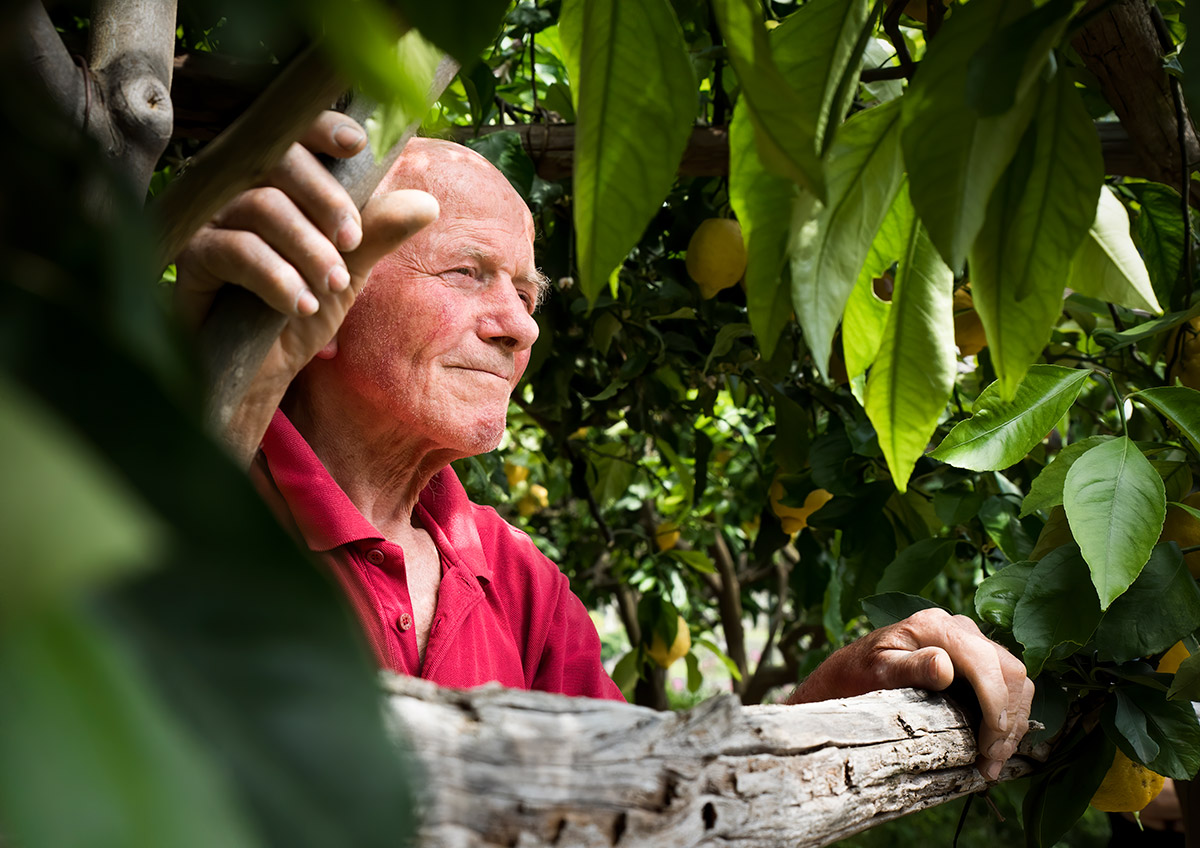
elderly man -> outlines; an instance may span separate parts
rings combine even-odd
[[[446,142],[414,139],[361,215],[314,155],[352,156],[366,141],[360,128],[340,114],[327,113],[260,187],[244,192],[195,237],[179,261],[178,296],[184,314],[201,321],[217,288],[226,281],[246,287],[292,319],[259,373],[227,436],[285,522],[325,559],[352,601],[383,666],[450,686],[467,687],[487,682],[592,697],[621,697],[601,667],[599,640],[581,602],[570,593],[566,579],[523,534],[467,498],[449,462],[495,449],[504,429],[509,395],[523,374],[538,328],[532,316],[544,283],[534,261],[532,219],[522,200],[497,170],[471,150]],[[878,631],[831,655],[792,695],[793,702],[852,696],[877,689],[913,686],[941,690],[961,673],[973,684],[983,710],[979,769],[993,779],[1026,730],[1033,689],[1020,662],[988,639],[966,618],[930,610]]]

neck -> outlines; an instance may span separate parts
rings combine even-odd
[[[433,444],[415,441],[397,428],[364,421],[349,413],[346,406],[330,399],[300,392],[286,397],[283,410],[355,506],[386,538],[401,544],[415,531],[413,512],[422,491],[436,474],[459,456]]]

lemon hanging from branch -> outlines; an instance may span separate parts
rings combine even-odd
[[[689,275],[697,284],[704,299],[712,298],[720,291],[736,284],[744,275],[747,263],[747,255],[740,226],[736,220],[724,218],[709,218],[700,223],[690,239],[687,250],[686,267]]]

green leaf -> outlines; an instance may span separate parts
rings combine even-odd
[[[573,13],[581,28],[578,62],[580,75],[571,85],[578,93],[574,159],[574,219],[578,250],[581,290],[592,303],[607,282],[615,292],[616,271],[658,209],[671,186],[695,117],[695,82],[682,31],[668,0],[566,0],[564,4],[583,3],[582,11]],[[654,126],[654,133],[642,132],[644,126]],[[564,47],[575,43],[564,34]]]
[[[1106,707],[1102,715],[1105,728],[1128,757],[1142,762],[1154,772],[1176,780],[1191,779],[1200,767],[1200,727],[1191,702],[1167,700],[1166,693],[1141,685],[1127,685],[1116,688],[1115,697]],[[1153,754],[1143,759],[1139,751]]]
[[[1102,186],[1104,170],[1099,141],[1093,124],[1069,75],[1062,71],[1043,87],[1036,114],[1019,150],[992,193],[984,223],[970,251],[971,293],[987,335],[990,356],[1003,396],[1011,398],[1028,367],[1039,358],[1061,313],[1064,286],[1072,258],[1091,225],[1090,200]]]
[[[791,287],[793,304],[814,360],[823,378],[828,379],[828,364],[834,333],[877,233],[903,180],[903,167],[899,144],[900,101],[893,101],[855,115],[842,126],[830,154],[827,168],[830,203],[822,207],[817,217],[799,229],[791,246]]]
[[[625,654],[616,664],[613,669],[612,676],[614,682],[628,701],[633,702],[634,692],[638,678],[638,650],[634,649]]]
[[[6,837],[28,846],[99,846],[122,848],[253,846],[259,844],[210,757],[211,747],[190,736],[156,696],[133,662],[119,650],[111,635],[74,610],[44,607],[37,616],[6,617],[0,629],[0,811]]]
[[[873,38],[867,43],[863,56],[863,65],[865,69],[878,69],[895,66],[896,51],[890,42],[879,38]],[[901,96],[905,87],[901,80],[886,80],[874,82],[865,82],[861,85],[872,97],[881,102],[889,101]]]
[[[500,171],[522,198],[528,202],[536,174],[536,168],[525,149],[520,135],[512,131],[500,131],[486,134],[467,141],[465,145],[480,153]]]
[[[1133,583],[1147,561],[1162,529],[1166,508],[1164,483],[1161,478],[1138,448],[1127,437],[1120,437],[1090,449],[1075,461],[1065,477],[1063,504],[1073,536],[1080,546],[1101,601],[1104,610]]]
[[[742,674],[736,663],[713,641],[705,638],[697,639],[695,644],[703,647],[709,650],[722,664],[734,680],[738,681],[742,681]]]
[[[1192,444],[1196,450],[1200,452],[1200,392],[1184,386],[1171,386],[1148,389],[1133,393],[1128,397],[1148,404],[1168,419]]]
[[[899,592],[887,592],[863,598],[861,602],[862,608],[874,628],[879,628],[901,621],[922,610],[932,608],[942,608],[937,603],[916,595]]]
[[[966,89],[967,105],[984,117],[1002,114],[1014,106],[1023,89],[1030,84],[1030,70],[1040,68],[1045,61],[1045,54],[1060,38],[1068,21],[1076,8],[1075,0],[1049,0],[1001,29],[969,60]]]
[[[1112,763],[1116,746],[1101,729],[1097,728],[1072,748],[1066,765],[1035,776],[1024,801],[1022,818],[1026,836],[1026,845],[1032,848],[1053,848],[1076,823],[1084,813]]]
[[[1094,595],[1089,589],[1088,567],[1075,546],[1064,546],[1047,555],[1035,565],[1028,577],[1025,590],[1013,611],[1012,628],[1014,637],[1025,647],[1024,661],[1030,677],[1036,677],[1051,656],[1063,656],[1064,652],[1055,649],[1066,645],[1068,655],[1088,642],[1100,621],[1102,613]]]
[[[683,504],[680,508],[680,512],[686,512],[691,509],[692,502],[691,498],[695,486],[693,474],[687,465],[670,446],[665,439],[657,439],[654,444],[656,448],[664,458],[666,458],[678,480],[678,485],[684,499]]]
[[[621,442],[593,445],[589,447],[588,467],[586,476],[587,482],[598,504],[606,506],[624,495],[632,482],[636,467],[628,458],[626,448]]]
[[[873,27],[869,21],[869,4],[864,0],[810,0],[791,14],[770,35],[771,51],[783,77],[797,94],[806,115],[813,117],[815,149],[819,157],[827,154],[840,124],[853,98],[863,53]]]
[[[1094,221],[1072,262],[1068,286],[1081,294],[1122,306],[1157,313],[1162,311],[1153,289],[1145,264],[1132,241],[1128,214],[1124,206],[1109,189],[1102,187]]]
[[[701,551],[685,551],[677,549],[673,549],[667,553],[673,559],[680,562],[699,573],[710,574],[716,573],[716,568],[711,558]]]
[[[791,294],[781,275],[786,260],[787,248],[793,229],[804,226],[815,215],[817,200],[791,181],[768,171],[760,159],[747,107],[740,103],[735,109],[729,133],[730,155],[729,197],[731,205],[740,223],[747,251],[747,265],[745,276],[747,306],[750,322],[765,359],[771,359],[780,333],[790,320]]]
[[[1037,103],[1037,98],[1019,90],[1015,106],[1002,114],[984,118],[967,105],[967,85],[971,60],[996,33],[1031,10],[1029,0],[986,0],[957,7],[934,40],[904,98],[902,146],[909,175],[913,206],[929,230],[930,238],[953,269],[961,269],[968,252],[984,222],[989,197],[1016,151]],[[1049,57],[1048,51],[1033,57],[1021,78],[1035,76]]]
[[[817,148],[817,113],[810,107],[820,100],[812,96],[804,98],[788,83],[773,57],[760,6],[756,0],[714,0],[712,6],[729,53],[729,60],[736,72],[762,161],[772,171],[793,181],[818,198],[825,197],[825,183],[822,163]]]
[[[131,491],[126,481],[44,405],[0,373],[0,465],[4,470],[0,484],[0,538],[4,538],[4,554],[0,561],[0,618],[50,601],[67,592],[76,593],[143,570],[159,561],[169,536],[157,515]]]
[[[1194,38],[1182,44],[1178,58],[1184,72],[1181,85],[1185,101],[1191,114],[1200,114],[1200,42]],[[1179,20],[1193,33],[1200,32],[1200,4],[1182,4]]]
[[[361,32],[344,32],[342,23],[327,27],[326,32],[330,45],[342,63],[357,71],[362,89],[377,102],[376,108],[364,123],[373,154],[378,161],[398,142],[409,127],[423,118],[429,106],[430,90],[441,54],[437,48],[423,39],[418,31],[410,30],[402,36],[392,35],[395,40],[379,42],[381,36],[386,37],[389,24],[382,22],[371,24],[361,21],[358,25],[375,30],[370,37],[360,38]],[[370,12],[371,3],[357,4],[349,17]],[[340,39],[358,40],[357,48],[341,43]]]
[[[880,593],[899,592],[914,594],[920,593],[943,569],[954,549],[955,540],[931,538],[918,541],[906,548],[888,565],[876,586],[876,591]]]
[[[1063,503],[1063,488],[1067,474],[1072,464],[1089,449],[1113,438],[1105,435],[1097,435],[1084,438],[1065,447],[1058,454],[1034,479],[1022,504],[1021,517],[1026,516],[1038,510],[1047,510]]]
[[[1011,564],[992,574],[981,582],[975,592],[975,609],[980,619],[1008,631],[1012,630],[1015,607],[1024,593],[1029,579],[1035,567],[1034,563],[1022,562]]]
[[[952,301],[953,274],[937,254],[919,221],[914,220],[906,238],[884,336],[866,385],[865,408],[878,437],[879,443],[896,488],[903,494],[915,463],[924,451],[953,388],[954,372]]]
[[[1002,400],[999,381],[992,383],[976,399],[970,418],[959,422],[929,455],[959,468],[968,468],[974,471],[996,471],[1016,464],[1051,431],[1078,396],[1091,371],[1054,365],[1036,365],[1030,368],[1010,401]]]
[[[978,512],[979,519],[989,537],[1011,563],[1028,560],[1034,545],[1037,531],[1026,527],[1018,517],[1019,504],[1012,495],[1002,494],[989,497],[983,503]],[[1041,524],[1032,520],[1029,524]]]
[[[1181,663],[1175,674],[1167,696],[1169,700],[1179,700],[1192,701],[1200,699],[1200,654],[1193,654]]]
[[[394,5],[408,23],[418,28],[425,37],[459,61],[461,65],[468,66],[478,58],[478,54],[498,36],[508,4],[507,0],[460,0],[454,3],[432,3],[425,0],[402,0]]]
[[[1133,192],[1140,206],[1135,225],[1138,241],[1154,291],[1160,303],[1175,304],[1175,291],[1181,276],[1184,258],[1184,230],[1180,197],[1177,191],[1169,186],[1148,182],[1128,184],[1126,188]]]
[[[1096,632],[1095,639],[1100,658],[1123,662],[1165,651],[1200,625],[1200,590],[1188,570],[1178,547],[1173,543],[1164,543],[1156,546],[1141,573],[1127,591],[1113,602]]]

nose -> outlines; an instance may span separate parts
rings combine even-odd
[[[489,306],[481,326],[481,335],[487,340],[501,345],[515,353],[530,349],[538,337],[539,328],[516,288],[508,278],[497,279],[491,287]]]

